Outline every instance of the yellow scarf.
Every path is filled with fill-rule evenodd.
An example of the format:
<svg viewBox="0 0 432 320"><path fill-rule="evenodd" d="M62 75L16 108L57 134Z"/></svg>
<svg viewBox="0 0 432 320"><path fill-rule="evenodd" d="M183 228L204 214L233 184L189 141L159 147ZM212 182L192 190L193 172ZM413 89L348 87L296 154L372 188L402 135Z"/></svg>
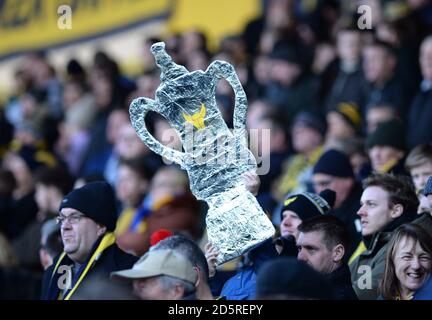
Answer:
<svg viewBox="0 0 432 320"><path fill-rule="evenodd" d="M115 238L114 233L108 231L103 237L100 243L89 260L84 270L80 276L78 280L70 291L63 300L69 300L83 280L89 271L95 261L99 258L103 251L115 243ZM53 270L52 276L55 274L62 261L66 255L64 251L60 257L55 266ZM61 294L59 296L59 301L63 298Z"/></svg>
<svg viewBox="0 0 432 320"><path fill-rule="evenodd" d="M349 265L361 254L367 249L363 241L361 241L358 246L357 248L350 258L348 263Z"/></svg>

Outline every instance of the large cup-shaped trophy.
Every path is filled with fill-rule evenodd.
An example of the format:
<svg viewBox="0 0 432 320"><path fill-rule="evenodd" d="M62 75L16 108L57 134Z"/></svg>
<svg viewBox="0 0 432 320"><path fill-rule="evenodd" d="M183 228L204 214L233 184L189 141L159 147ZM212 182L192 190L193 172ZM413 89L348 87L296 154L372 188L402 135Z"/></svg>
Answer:
<svg viewBox="0 0 432 320"><path fill-rule="evenodd" d="M204 71L189 72L186 68L173 62L172 58L166 53L164 42L158 42L150 48L161 71L161 84L155 93L155 100L142 97L136 99L131 103L130 112L131 121L139 137L151 150L165 158L180 165L188 174L191 190L197 199L206 201L209 207L206 219L207 231L209 241L220 250L217 263L221 264L243 254L275 233L274 227L263 211L255 198L246 188L243 181L243 173L250 171L255 171L257 166L255 158L247 148L245 126L247 103L246 95L231 64L221 61L215 61ZM177 133L182 143L183 152L164 146L148 132L144 120L148 111L153 111L163 116ZM233 88L235 96L233 131L229 130L217 106L215 93L217 84L221 78L225 78Z"/></svg>

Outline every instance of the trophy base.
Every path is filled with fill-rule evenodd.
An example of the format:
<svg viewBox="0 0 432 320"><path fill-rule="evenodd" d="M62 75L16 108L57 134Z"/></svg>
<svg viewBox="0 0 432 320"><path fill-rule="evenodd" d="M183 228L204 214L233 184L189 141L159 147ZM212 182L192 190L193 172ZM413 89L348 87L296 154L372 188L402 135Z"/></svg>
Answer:
<svg viewBox="0 0 432 320"><path fill-rule="evenodd" d="M209 207L208 213L206 218L207 230L209 242L219 250L217 265L220 265L233 259L245 253L260 243L274 235L275 229L271 222L263 211L255 197L241 185L207 199Z"/></svg>

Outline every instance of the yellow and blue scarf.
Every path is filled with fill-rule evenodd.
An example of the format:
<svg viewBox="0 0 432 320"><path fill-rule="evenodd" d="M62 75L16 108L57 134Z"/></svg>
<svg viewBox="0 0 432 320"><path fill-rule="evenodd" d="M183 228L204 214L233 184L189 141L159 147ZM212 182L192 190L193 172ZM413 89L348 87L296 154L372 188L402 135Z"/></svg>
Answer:
<svg viewBox="0 0 432 320"><path fill-rule="evenodd" d="M100 237L94 246L91 254L75 274L72 280L70 287L65 291L61 290L58 284L59 278L63 275L58 272L60 265L70 265L74 262L69 258L65 252L61 254L53 269L49 286L48 299L53 300L69 300L76 291L102 254L104 251L115 243L115 237L113 233L109 232L102 237Z"/></svg>

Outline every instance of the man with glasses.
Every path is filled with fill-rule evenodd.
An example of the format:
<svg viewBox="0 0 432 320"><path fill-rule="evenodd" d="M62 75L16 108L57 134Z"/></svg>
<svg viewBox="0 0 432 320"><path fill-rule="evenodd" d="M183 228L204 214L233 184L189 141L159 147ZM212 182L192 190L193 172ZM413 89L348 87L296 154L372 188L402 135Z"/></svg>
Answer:
<svg viewBox="0 0 432 320"><path fill-rule="evenodd" d="M124 252L117 247L113 232L116 226L117 214L114 192L107 182L93 182L74 190L64 197L60 206L60 212L57 218L60 228L64 251L60 256L56 258L50 268L48 268L44 275L42 294L42 299L58 299L67 300L75 298L80 294L90 289L88 284L108 280L111 272L129 268L136 262L137 258Z"/></svg>
<svg viewBox="0 0 432 320"><path fill-rule="evenodd" d="M350 245L344 257L346 261L357 247L361 240L361 226L360 221L356 213L360 205L360 200L362 193L362 187L355 179L353 171L349 158L341 152L333 149L329 149L318 160L313 170L313 176L312 178L315 192L319 193L325 189L329 189L336 192L336 198L333 210L328 213L334 216L341 220L347 228L350 238Z"/></svg>

